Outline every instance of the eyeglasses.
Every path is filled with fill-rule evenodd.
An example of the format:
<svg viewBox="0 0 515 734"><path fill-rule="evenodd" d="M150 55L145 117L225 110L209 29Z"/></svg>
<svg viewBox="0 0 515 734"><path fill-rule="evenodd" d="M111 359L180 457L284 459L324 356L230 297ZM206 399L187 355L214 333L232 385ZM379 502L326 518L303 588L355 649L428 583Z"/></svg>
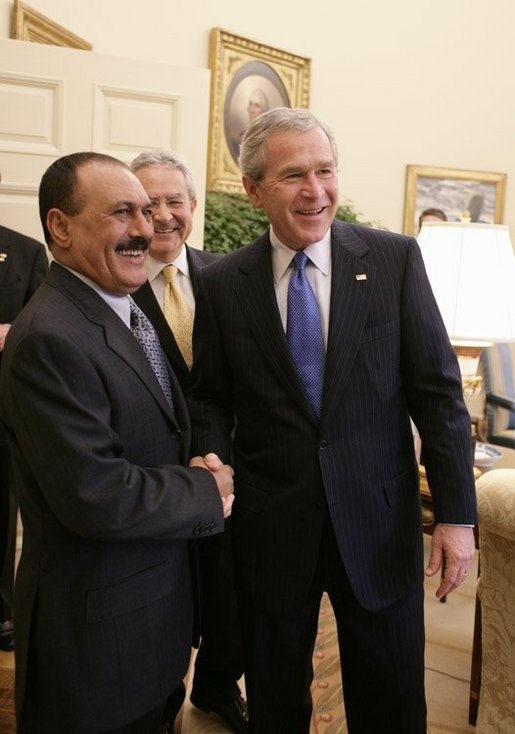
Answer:
<svg viewBox="0 0 515 734"><path fill-rule="evenodd" d="M157 212L163 203L170 212L178 212L191 204L189 200L186 201L182 199L168 198L163 198L159 199L150 199L150 209L153 215Z"/></svg>

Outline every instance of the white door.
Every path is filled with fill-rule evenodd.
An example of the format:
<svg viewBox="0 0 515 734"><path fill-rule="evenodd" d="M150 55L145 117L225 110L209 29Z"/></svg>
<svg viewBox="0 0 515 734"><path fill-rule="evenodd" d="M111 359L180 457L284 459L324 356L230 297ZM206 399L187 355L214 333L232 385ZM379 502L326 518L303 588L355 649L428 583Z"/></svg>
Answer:
<svg viewBox="0 0 515 734"><path fill-rule="evenodd" d="M57 157L74 152L91 150L109 154L128 162L142 150L159 147L175 150L183 157L191 169L198 188L199 204L196 211L190 244L201 248L203 239L205 183L209 96L209 71L101 55L91 52L8 39L0 40L0 223L43 241L37 202L39 182L44 171Z"/></svg>

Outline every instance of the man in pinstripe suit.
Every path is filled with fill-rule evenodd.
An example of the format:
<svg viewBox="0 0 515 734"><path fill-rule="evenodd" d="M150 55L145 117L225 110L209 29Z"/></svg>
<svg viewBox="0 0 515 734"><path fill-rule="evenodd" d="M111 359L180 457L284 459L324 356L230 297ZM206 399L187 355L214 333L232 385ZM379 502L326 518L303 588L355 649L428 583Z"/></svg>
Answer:
<svg viewBox="0 0 515 734"><path fill-rule="evenodd" d="M239 160L245 188L253 204L267 212L272 227L254 242L204 269L197 304L195 385L190 400L196 452L229 455L231 415L237 416L234 444L235 497L232 526L237 589L240 601L251 731L255 734L302 734L309 731L311 666L321 594L328 591L337 620L348 729L353 734L419 734L427 729L424 684L423 551L418 475L409 416L413 417L423 441L426 468L438 521L426 574L435 575L445 558L445 573L436 595L448 594L464 580L474 553L473 528L476 518L469 417L462 398L460 375L415 239L334 221L338 198L336 144L329 130L307 110L276 108L260 116L245 133ZM315 415L294 365L285 334L289 318L287 303L292 257L302 249L308 257L307 274L318 303L326 352L321 416Z"/></svg>

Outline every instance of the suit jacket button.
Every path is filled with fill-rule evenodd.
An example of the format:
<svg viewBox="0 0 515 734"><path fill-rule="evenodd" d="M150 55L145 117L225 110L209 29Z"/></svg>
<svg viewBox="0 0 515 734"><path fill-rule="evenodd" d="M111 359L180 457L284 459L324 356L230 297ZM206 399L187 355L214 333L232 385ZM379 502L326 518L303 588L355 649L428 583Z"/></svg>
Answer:
<svg viewBox="0 0 515 734"><path fill-rule="evenodd" d="M329 443L327 440L323 439L322 439L319 444L319 445L320 450L324 450L329 447Z"/></svg>

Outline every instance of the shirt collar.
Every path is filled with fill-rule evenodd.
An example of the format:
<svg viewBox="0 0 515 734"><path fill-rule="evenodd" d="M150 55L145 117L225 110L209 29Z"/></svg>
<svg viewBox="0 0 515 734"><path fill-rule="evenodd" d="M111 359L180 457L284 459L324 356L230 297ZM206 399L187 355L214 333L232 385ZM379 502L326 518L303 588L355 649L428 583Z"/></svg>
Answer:
<svg viewBox="0 0 515 734"><path fill-rule="evenodd" d="M274 282L278 283L288 270L291 262L296 252L282 243L277 237L274 232L272 226L270 226L270 239L272 247L272 265ZM330 228L321 240L307 246L304 251L311 261L326 276L330 273L331 251L330 247L331 237Z"/></svg>
<svg viewBox="0 0 515 734"><path fill-rule="evenodd" d="M129 328L130 326L130 306L128 298L126 295L119 295L107 292L98 286L99 285L86 276L60 263L58 263L91 288L108 304Z"/></svg>
<svg viewBox="0 0 515 734"><path fill-rule="evenodd" d="M146 265L148 280L151 282L156 279L166 265L173 264L177 267L178 271L189 277L189 266L185 244L183 245L178 255L172 261L165 263L154 258L151 254L147 254Z"/></svg>

